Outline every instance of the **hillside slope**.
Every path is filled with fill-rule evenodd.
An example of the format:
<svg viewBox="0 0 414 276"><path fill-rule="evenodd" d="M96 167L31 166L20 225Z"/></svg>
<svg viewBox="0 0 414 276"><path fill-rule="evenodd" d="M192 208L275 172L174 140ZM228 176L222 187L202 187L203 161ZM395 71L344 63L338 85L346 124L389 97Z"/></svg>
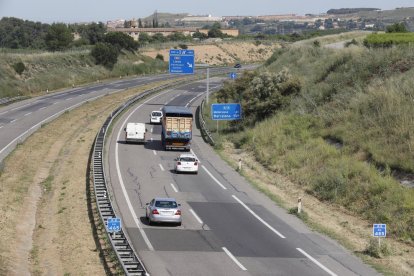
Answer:
<svg viewBox="0 0 414 276"><path fill-rule="evenodd" d="M242 77L233 84L228 84L217 94L221 100L235 94L234 100L250 101L242 97L256 91L264 76L270 76L267 80L276 79L284 72L300 83L301 92L292 97L289 103L269 111L266 119L252 123L252 118L245 117L242 122L221 127L222 133L229 133L220 139L223 146L230 140L245 156L250 156L268 171L264 174L279 173L294 183L296 190L325 204L325 208L341 208L345 214L360 218L364 229L360 235L367 244L352 244L351 249L371 255L379 254L383 259L370 259L373 263L382 265L382 269L397 275L412 275L413 267L411 251L414 245L414 189L402 184L412 183L414 171L414 115L412 111L414 96L414 47L407 47L372 50L356 47L340 50L309 46L277 50L258 74ZM373 252L373 248L368 246L373 223L387 223L388 248ZM342 231L349 231L348 222L342 225ZM336 228L338 237L347 240ZM320 221L324 228L328 221ZM278 185L271 181L270 186ZM254 110L259 107L249 106Z"/></svg>

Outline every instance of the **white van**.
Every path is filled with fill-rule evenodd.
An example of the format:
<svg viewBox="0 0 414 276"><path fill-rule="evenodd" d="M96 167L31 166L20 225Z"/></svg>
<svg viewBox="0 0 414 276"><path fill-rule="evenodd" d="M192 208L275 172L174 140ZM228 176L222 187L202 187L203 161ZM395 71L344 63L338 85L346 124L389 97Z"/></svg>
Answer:
<svg viewBox="0 0 414 276"><path fill-rule="evenodd" d="M138 142L145 143L146 141L146 131L145 123L127 123L127 125L125 129L124 128L125 134L125 141L126 143L131 142Z"/></svg>

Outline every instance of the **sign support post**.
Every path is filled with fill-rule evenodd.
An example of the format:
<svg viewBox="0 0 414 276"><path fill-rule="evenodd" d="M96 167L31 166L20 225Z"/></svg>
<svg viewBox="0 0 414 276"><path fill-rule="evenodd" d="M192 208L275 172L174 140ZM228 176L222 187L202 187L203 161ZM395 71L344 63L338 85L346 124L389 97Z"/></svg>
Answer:
<svg viewBox="0 0 414 276"><path fill-rule="evenodd" d="M207 67L207 80L206 95L206 101L208 105L209 99L209 67Z"/></svg>

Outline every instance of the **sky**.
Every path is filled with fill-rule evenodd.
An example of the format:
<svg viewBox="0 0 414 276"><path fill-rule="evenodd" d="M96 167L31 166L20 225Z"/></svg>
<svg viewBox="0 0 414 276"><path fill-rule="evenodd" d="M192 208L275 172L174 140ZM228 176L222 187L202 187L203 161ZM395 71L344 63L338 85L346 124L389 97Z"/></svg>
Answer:
<svg viewBox="0 0 414 276"><path fill-rule="evenodd" d="M201 1L197 0L150 0L146 1L136 0L63 0L0 0L0 17L16 17L22 19L46 23L61 22L65 23L86 22L105 22L109 20L122 19L142 18L151 15L156 9L158 12L179 13L189 13L193 15L203 15L210 14L214 16L239 15L243 16L252 15L293 14L303 15L308 13L312 13L316 14L323 13L332 8L358 8L362 7L377 8L385 10L394 9L398 7L414 7L414 0L337 0L333 1L325 0L205 0Z"/></svg>

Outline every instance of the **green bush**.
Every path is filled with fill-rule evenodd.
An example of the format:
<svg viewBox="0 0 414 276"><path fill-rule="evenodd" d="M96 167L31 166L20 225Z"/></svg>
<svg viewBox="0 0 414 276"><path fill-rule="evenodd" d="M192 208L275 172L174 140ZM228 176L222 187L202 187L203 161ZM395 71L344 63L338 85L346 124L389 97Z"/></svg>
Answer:
<svg viewBox="0 0 414 276"><path fill-rule="evenodd" d="M376 258L380 258L384 256L388 256L391 255L391 251L385 239L382 239L380 245L377 238L371 238L366 248L364 253L371 256Z"/></svg>
<svg viewBox="0 0 414 276"><path fill-rule="evenodd" d="M97 43L94 47L91 52L91 54L94 58L96 62L96 64L100 64L110 69L112 69L117 61L118 59L119 52L118 52L117 48L108 43Z"/></svg>
<svg viewBox="0 0 414 276"><path fill-rule="evenodd" d="M163 55L158 53L156 56L156 59L163 61L164 61L164 56Z"/></svg>
<svg viewBox="0 0 414 276"><path fill-rule="evenodd" d="M14 63L13 66L14 69L17 74L21 75L24 71L26 68L23 62L19 61L21 62Z"/></svg>

